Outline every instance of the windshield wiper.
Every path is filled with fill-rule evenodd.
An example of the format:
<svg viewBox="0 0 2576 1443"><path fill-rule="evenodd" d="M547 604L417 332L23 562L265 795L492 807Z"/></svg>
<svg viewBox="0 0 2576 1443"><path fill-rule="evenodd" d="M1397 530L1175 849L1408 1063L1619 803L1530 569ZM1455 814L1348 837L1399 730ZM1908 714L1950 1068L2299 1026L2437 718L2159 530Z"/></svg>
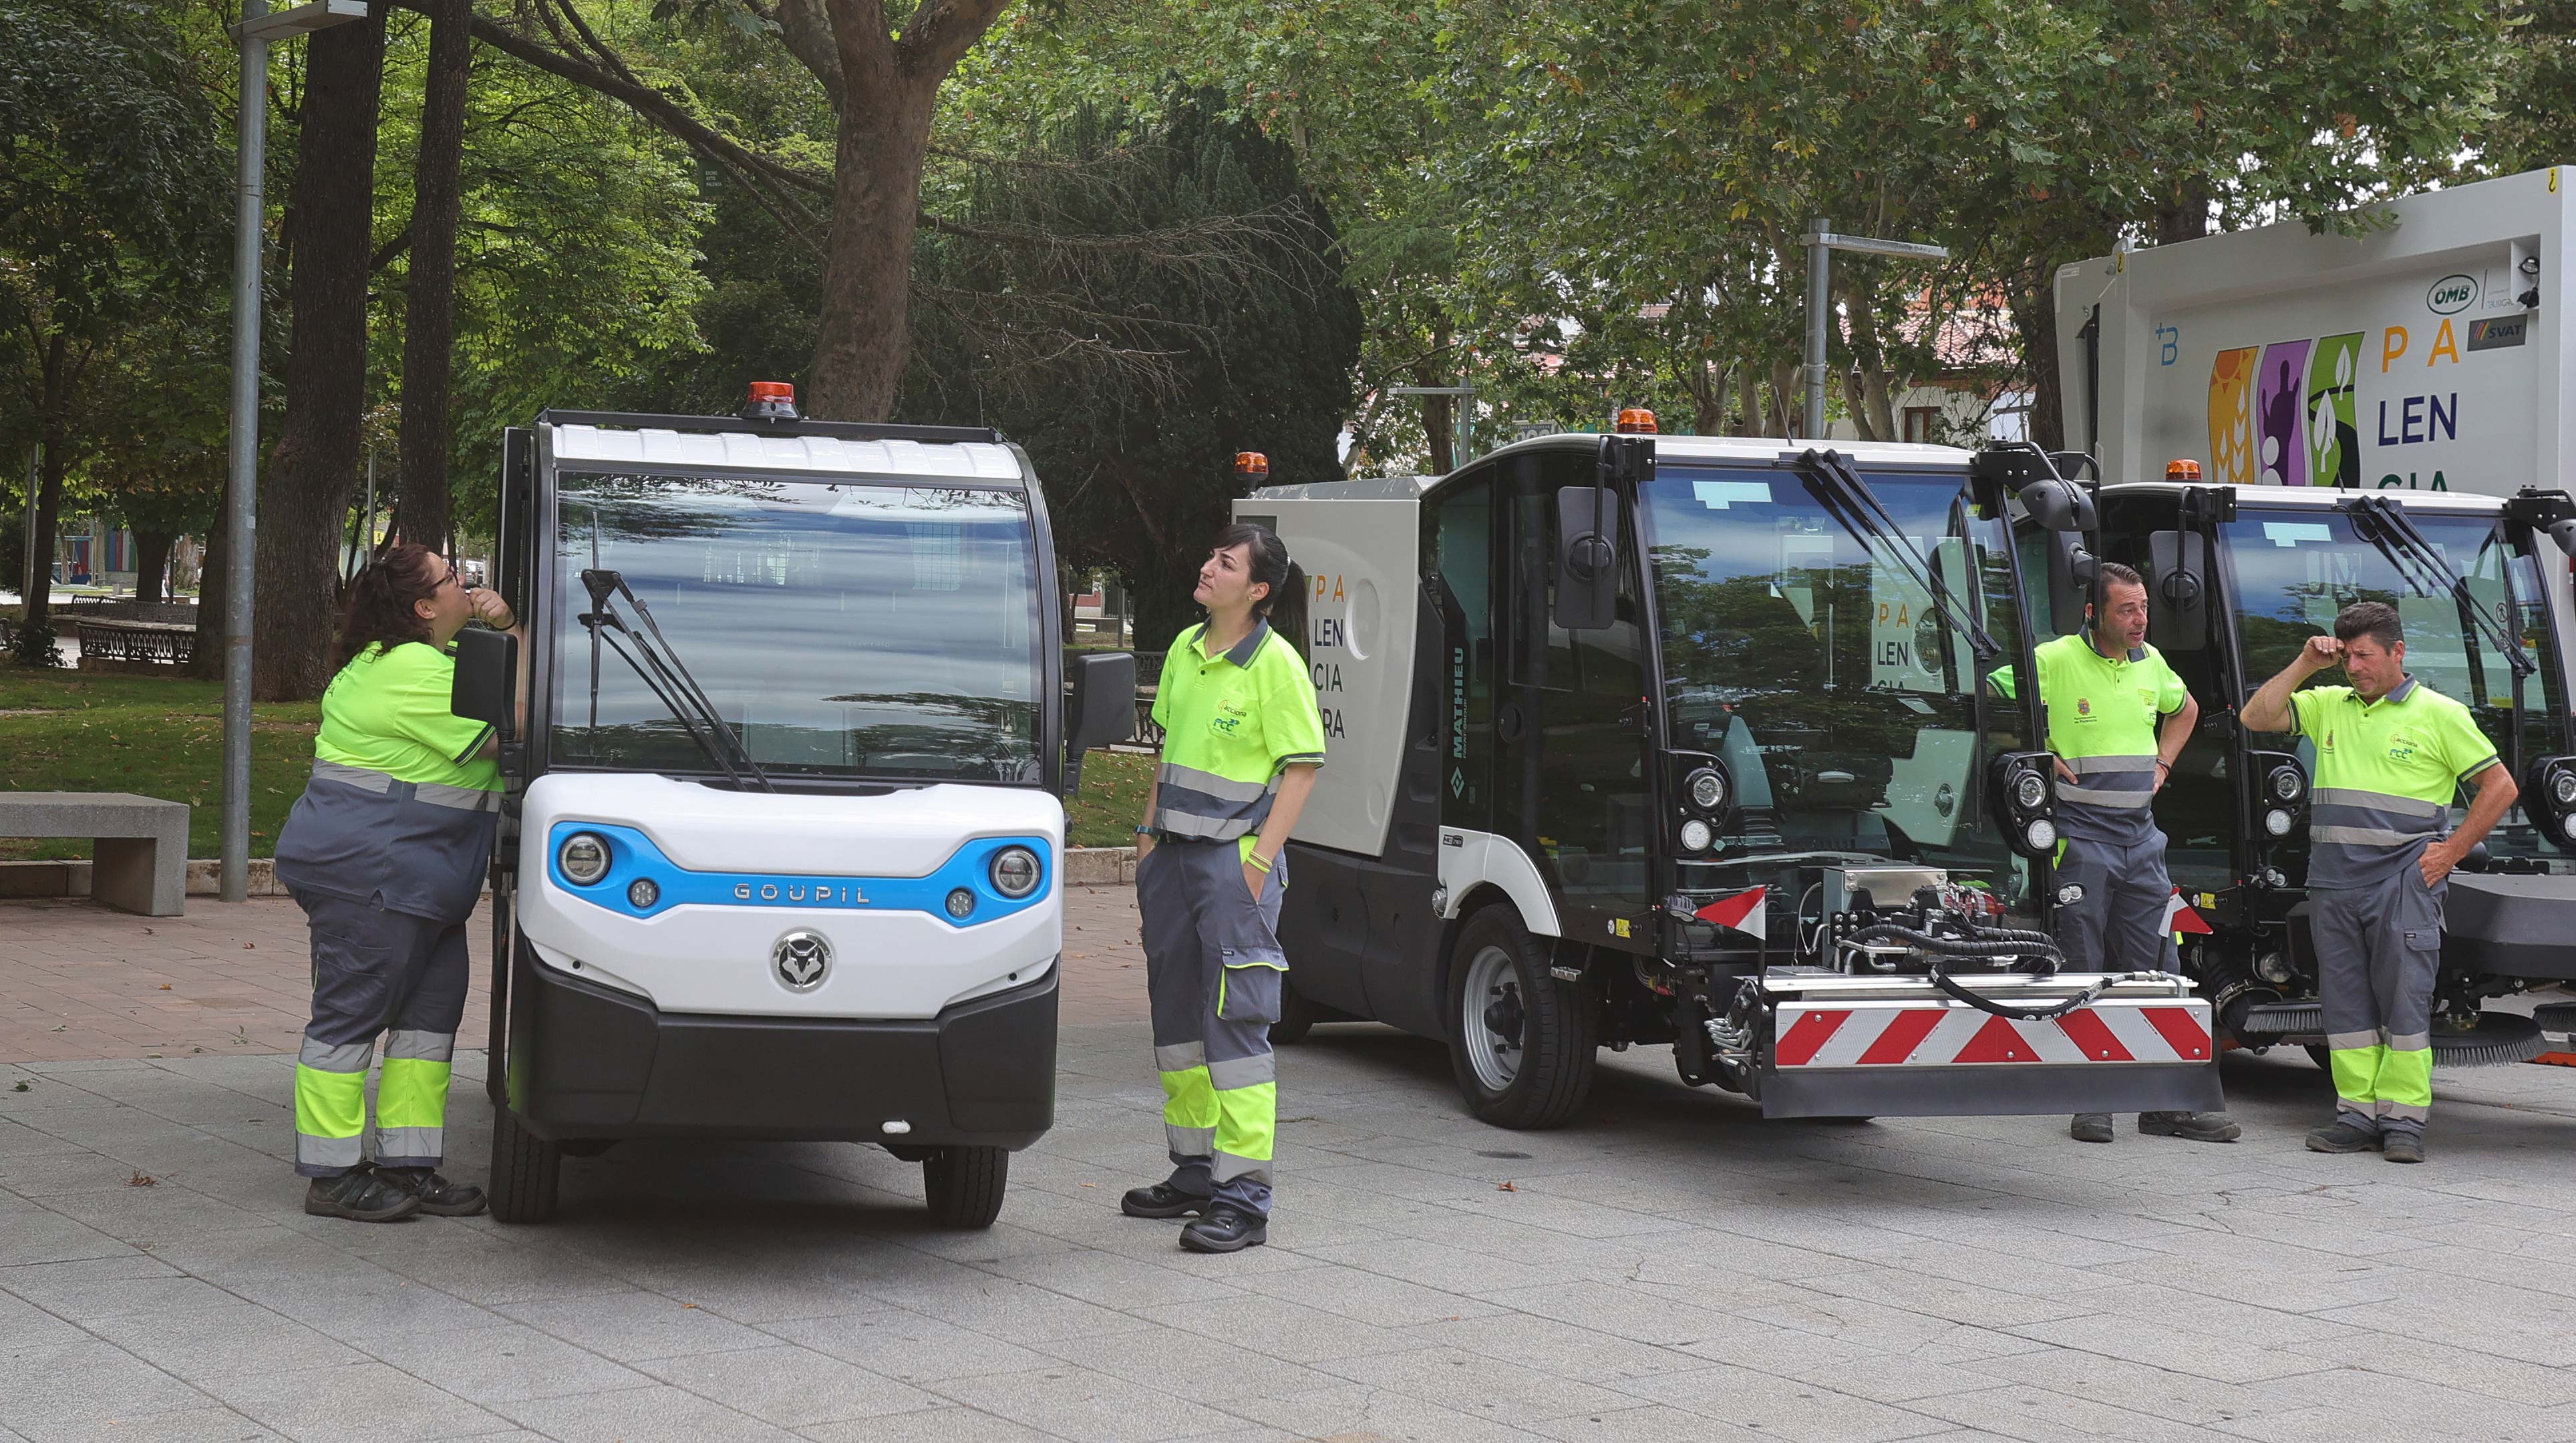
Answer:
<svg viewBox="0 0 2576 1443"><path fill-rule="evenodd" d="M618 570L585 568L579 575L592 601L592 610L578 618L590 631L595 648L607 630L610 646L632 666L663 705L737 787L744 786L746 772L762 791L777 792L774 784L722 718L661 631L648 606L630 590ZM613 607L610 598L621 596L632 606L651 635L652 642L628 625ZM594 651L592 678L594 709L596 703L597 657Z"/></svg>
<svg viewBox="0 0 2576 1443"><path fill-rule="evenodd" d="M1999 659L2002 650L1942 578L1937 567L1902 530L1846 456L1836 451L1809 449L1799 456L1796 463L1815 483L1839 523L1865 544L1875 538L1895 557L1915 585L1935 600L1951 630L1967 639L1982 669Z"/></svg>
<svg viewBox="0 0 2576 1443"><path fill-rule="evenodd" d="M2464 576L2438 551L2393 498L2376 495L2347 497L2341 505L2350 512L2365 517L2395 540L2413 560L2420 574L2436 583L2421 589L2446 592L2492 647L2505 657L2517 681L2534 673L2537 667L2522 645L2476 598Z"/></svg>

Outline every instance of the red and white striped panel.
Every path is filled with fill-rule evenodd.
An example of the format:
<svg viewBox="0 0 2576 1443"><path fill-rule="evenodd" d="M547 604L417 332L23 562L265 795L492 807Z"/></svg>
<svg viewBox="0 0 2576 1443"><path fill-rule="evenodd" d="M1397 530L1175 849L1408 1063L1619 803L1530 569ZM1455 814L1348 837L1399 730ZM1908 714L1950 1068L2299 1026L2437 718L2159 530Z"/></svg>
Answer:
<svg viewBox="0 0 2576 1443"><path fill-rule="evenodd" d="M2208 1003L2195 1000L2150 1002L2103 1001L2053 1021L2018 1022L1952 1002L1826 1005L1787 1002L1776 1009L1774 1061L1777 1068L1841 1068L2046 1063L2170 1063L2207 1061L2213 1056Z"/></svg>

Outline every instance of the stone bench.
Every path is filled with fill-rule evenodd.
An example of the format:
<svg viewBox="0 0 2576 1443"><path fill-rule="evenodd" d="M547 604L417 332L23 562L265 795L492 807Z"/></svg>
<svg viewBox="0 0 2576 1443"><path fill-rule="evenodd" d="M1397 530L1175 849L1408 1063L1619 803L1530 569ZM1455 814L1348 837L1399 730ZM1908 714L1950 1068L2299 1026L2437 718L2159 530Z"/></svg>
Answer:
<svg viewBox="0 0 2576 1443"><path fill-rule="evenodd" d="M98 901L123 910L153 916L183 915L186 884L189 806L130 794L0 791L0 836L40 838L91 838L95 843L90 892Z"/></svg>

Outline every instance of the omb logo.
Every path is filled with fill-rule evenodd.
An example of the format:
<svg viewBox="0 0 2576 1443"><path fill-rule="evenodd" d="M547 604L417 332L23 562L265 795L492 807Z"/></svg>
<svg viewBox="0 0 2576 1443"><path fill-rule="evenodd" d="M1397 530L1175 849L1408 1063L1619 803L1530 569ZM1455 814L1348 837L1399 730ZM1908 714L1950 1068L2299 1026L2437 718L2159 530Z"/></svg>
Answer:
<svg viewBox="0 0 2576 1443"><path fill-rule="evenodd" d="M800 929L783 934L773 946L772 961L774 974L791 992L808 993L819 987L827 977L832 957L832 949L828 940L819 933Z"/></svg>
<svg viewBox="0 0 2576 1443"><path fill-rule="evenodd" d="M2476 302L2481 292L2481 284L2476 278L2463 274L2453 273L2434 283L2427 293L2428 309L2438 315L2449 315L2464 311Z"/></svg>

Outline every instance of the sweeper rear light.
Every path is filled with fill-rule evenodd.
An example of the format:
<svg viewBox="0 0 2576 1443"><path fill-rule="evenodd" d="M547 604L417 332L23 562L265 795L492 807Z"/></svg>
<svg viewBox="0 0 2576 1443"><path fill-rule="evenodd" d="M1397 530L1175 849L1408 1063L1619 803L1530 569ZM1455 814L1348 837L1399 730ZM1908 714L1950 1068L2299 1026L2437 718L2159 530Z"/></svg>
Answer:
<svg viewBox="0 0 2576 1443"><path fill-rule="evenodd" d="M1232 468L1237 476L1254 480L1265 479L1269 473L1269 464L1264 453L1247 451L1236 454Z"/></svg>
<svg viewBox="0 0 2576 1443"><path fill-rule="evenodd" d="M790 383L770 381L754 381L749 384L747 403L741 414L746 419L771 420L798 420L794 386Z"/></svg>

